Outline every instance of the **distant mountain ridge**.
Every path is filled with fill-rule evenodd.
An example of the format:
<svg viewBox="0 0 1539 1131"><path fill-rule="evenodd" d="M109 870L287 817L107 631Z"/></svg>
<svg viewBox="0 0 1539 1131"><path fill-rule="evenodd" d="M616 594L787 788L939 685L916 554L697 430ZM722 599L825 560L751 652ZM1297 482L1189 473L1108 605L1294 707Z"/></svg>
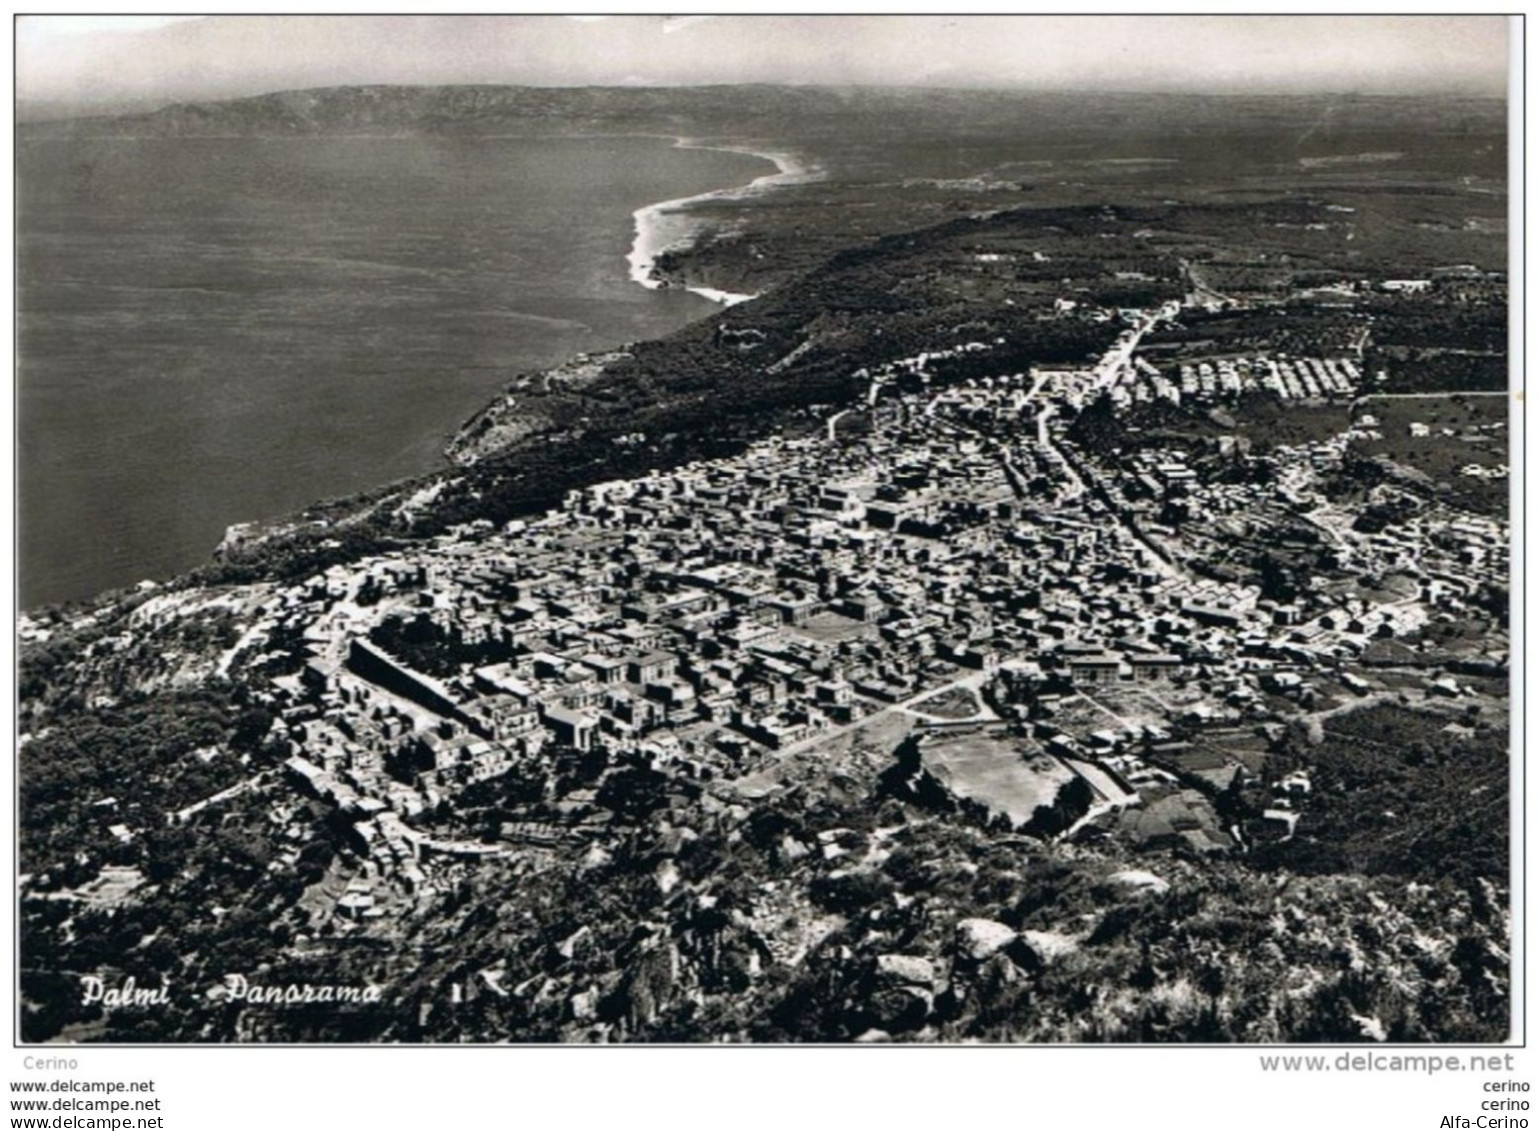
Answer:
<svg viewBox="0 0 1539 1131"><path fill-rule="evenodd" d="M913 129L983 132L1023 126L1073 128L1089 117L1115 116L1120 122L1202 132L1227 125L1236 109L1295 117L1309 105L1330 106L1338 116L1354 105L1372 106L1381 120L1386 108L1403 107L1406 114L1425 115L1430 108L1425 99L1408 97L1220 96L1181 94L1057 93L926 88L759 85L682 87L553 87L486 85L365 85L300 89L225 100L178 103L149 112L22 123L21 137L190 137L403 134L487 135L498 133L684 132L779 133L791 122L801 131L820 132L852 127L898 135ZM1502 100L1442 97L1434 103L1441 119L1504 117Z"/></svg>
<svg viewBox="0 0 1539 1131"><path fill-rule="evenodd" d="M768 86L644 87L552 87L480 85L387 86L373 85L302 89L226 100L174 104L151 112L38 123L30 132L79 136L242 136L412 132L486 134L508 129L579 130L651 128L671 132L678 129L783 122L789 115L802 123L890 113L922 104L926 113L962 112L966 101L976 103L977 93Z"/></svg>

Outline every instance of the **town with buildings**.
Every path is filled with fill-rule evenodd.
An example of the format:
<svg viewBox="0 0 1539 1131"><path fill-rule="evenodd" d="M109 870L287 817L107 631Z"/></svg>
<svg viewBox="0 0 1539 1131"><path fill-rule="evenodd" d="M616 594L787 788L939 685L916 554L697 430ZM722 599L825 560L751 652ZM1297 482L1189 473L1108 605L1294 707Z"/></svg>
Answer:
<svg viewBox="0 0 1539 1131"><path fill-rule="evenodd" d="M458 527L429 544L263 589L248 627L221 663L277 672L257 694L288 757L274 779L345 814L363 867L336 888L330 913L343 930L377 930L467 863L601 843L610 833L596 785L560 791L561 764L578 759L609 773L637 766L731 801L783 786L843 739L893 722L916 776L990 826L1060 838L1093 826L1138 848L1240 855L1260 837L1291 838L1310 823L1308 768L1267 777L1269 743L1287 727L1385 699L1425 701L1454 721L1501 710L1479 679L1505 671L1506 627L1478 604L1509 572L1506 522L1455 511L1406 484L1380 483L1373 500L1402 517L1370 530L1327 491L1353 441L1378 425L1354 359L1249 357L1158 369L1137 352L1143 334L1182 313L1176 304L1119 313L1128 326L1096 365L1012 373L932 387L928 354L858 375L871 383L864 405L801 437L764 439L740 455L572 491L561 507L529 520ZM1253 456L1245 439L1222 435L1200 450L1151 444L1110 456L1077 443L1074 421L1099 401L1117 415L1152 401L1219 403L1254 391L1350 408L1350 425L1334 436ZM505 776L530 784L528 814L473 837L438 820L468 788ZM1478 645L1430 664L1417 641L1439 624L1482 622ZM1307 564L1300 586L1259 576L1245 547L1292 552ZM242 793L239 784L174 815L181 822ZM140 625L153 621L169 597L151 599L134 614ZM1257 801L1247 818L1225 801L1244 794ZM274 821L294 810L276 792Z"/></svg>
<svg viewBox="0 0 1539 1131"><path fill-rule="evenodd" d="M1498 273L1359 280L1341 293L1232 284L1239 268L1126 250L1066 268L1053 257L1147 221L1096 210L963 223L891 252L938 293L974 288L957 313L826 315L883 262L732 308L675 339L589 356L514 382L454 437L445 469L278 520L233 526L205 572L20 618L27 863L20 875L27 948L65 964L200 987L169 1022L104 1013L71 997L68 974L41 966L27 981L27 1031L42 1040L1065 1040L1158 1040L1173 1032L1233 1041L1478 1034L1504 990L1510 652L1507 393L1489 388ZM374 1009L335 1017L265 1012L221 987L233 964L257 993L270 982L376 988ZM1350 936L1378 948L1371 995L1358 951L1334 941ZM1407 966L1408 937L1430 939L1436 962ZM1446 330L1475 345L1412 347ZM755 392L766 415L725 418Z"/></svg>

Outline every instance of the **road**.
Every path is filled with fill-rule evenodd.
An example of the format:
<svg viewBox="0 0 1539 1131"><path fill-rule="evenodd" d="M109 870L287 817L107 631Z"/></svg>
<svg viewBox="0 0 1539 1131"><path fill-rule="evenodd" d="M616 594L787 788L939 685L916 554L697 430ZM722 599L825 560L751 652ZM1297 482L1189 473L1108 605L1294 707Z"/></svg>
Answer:
<svg viewBox="0 0 1539 1131"><path fill-rule="evenodd" d="M982 671L973 671L941 686L928 688L902 701L884 705L879 709L850 723L821 731L801 741L771 752L767 761L752 772L724 784L731 789L758 780L767 782L783 771L791 760L800 755L864 729L893 714L911 714L921 718L929 717L913 710L916 705L951 690L965 688L977 693L986 681L989 673Z"/></svg>
<svg viewBox="0 0 1539 1131"><path fill-rule="evenodd" d="M1516 392L1481 390L1477 391L1439 391L1415 393L1385 393L1373 392L1361 394L1352 401L1353 409L1362 402L1372 400L1406 400L1451 399L1459 397L1506 397Z"/></svg>
<svg viewBox="0 0 1539 1131"><path fill-rule="evenodd" d="M1236 302L1232 297L1212 289L1201 277L1189 261L1183 258L1178 260L1183 270L1191 290L1187 305L1194 305L1199 302Z"/></svg>
<svg viewBox="0 0 1539 1131"><path fill-rule="evenodd" d="M1094 387L1098 390L1111 388L1118 384L1128 368L1133 354L1141 343L1142 339L1164 316L1157 310L1146 315L1130 332L1126 332L1097 362L1094 372Z"/></svg>
<svg viewBox="0 0 1539 1131"><path fill-rule="evenodd" d="M1091 492L1093 487L1053 438L1049 425L1056 412L1055 406L1047 402L1036 416L1037 442L1045 450L1055 453L1072 488L1061 497L1061 502L1071 502ZM1001 459L1007 478L1018 498L1024 495L1024 482L1007 446L995 438L971 426L935 416L936 402L933 398L926 404L925 415L944 428L975 437L992 448L994 454ZM1134 541L1146 550L1156 571L1168 579L1185 579L1187 574L1168 560L1164 552L1121 516L1104 487L1096 484L1102 500L1117 521ZM1096 370L1098 378L1109 365L1113 371L1125 366L1144 336L1163 317L1158 311L1147 315L1127 339L1104 355ZM1035 399L1040 393L1046 378L1040 374L1026 395L1028 400Z"/></svg>
<svg viewBox="0 0 1539 1131"><path fill-rule="evenodd" d="M1371 335L1371 328L1365 326L1359 332L1351 348L1355 351L1358 361L1362 362L1364 356L1367 343Z"/></svg>

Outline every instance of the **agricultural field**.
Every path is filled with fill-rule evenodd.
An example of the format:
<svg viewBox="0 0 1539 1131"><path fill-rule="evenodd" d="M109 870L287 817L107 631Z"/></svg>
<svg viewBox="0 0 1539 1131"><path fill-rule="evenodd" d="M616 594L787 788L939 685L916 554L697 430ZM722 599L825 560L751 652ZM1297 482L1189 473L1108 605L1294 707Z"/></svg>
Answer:
<svg viewBox="0 0 1539 1131"><path fill-rule="evenodd" d="M1498 471L1511 463L1508 434L1509 402L1505 396L1431 395L1408 397L1371 397L1360 402L1358 411L1375 417L1382 439L1357 441L1354 449L1367 456L1383 456L1422 474L1448 490L1452 502L1479 513L1505 515L1509 504L1509 476Z"/></svg>

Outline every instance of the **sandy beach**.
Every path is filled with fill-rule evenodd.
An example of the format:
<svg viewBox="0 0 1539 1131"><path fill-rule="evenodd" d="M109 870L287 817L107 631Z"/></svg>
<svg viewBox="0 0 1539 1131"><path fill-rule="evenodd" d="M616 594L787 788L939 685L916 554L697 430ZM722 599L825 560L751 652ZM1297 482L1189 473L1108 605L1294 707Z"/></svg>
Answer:
<svg viewBox="0 0 1539 1131"><path fill-rule="evenodd" d="M635 236L628 257L630 280L648 289L660 289L668 284L653 275L656 258L665 251L688 246L700 229L701 221L690 213L691 207L705 201L746 199L781 185L807 182L822 176L818 170L804 166L793 154L727 145L705 145L681 137L675 139L675 148L710 149L759 157L775 164L776 172L761 176L746 185L661 202L638 209L633 215ZM735 293L702 286L685 286L686 290L717 303L728 306L754 298L753 294Z"/></svg>

